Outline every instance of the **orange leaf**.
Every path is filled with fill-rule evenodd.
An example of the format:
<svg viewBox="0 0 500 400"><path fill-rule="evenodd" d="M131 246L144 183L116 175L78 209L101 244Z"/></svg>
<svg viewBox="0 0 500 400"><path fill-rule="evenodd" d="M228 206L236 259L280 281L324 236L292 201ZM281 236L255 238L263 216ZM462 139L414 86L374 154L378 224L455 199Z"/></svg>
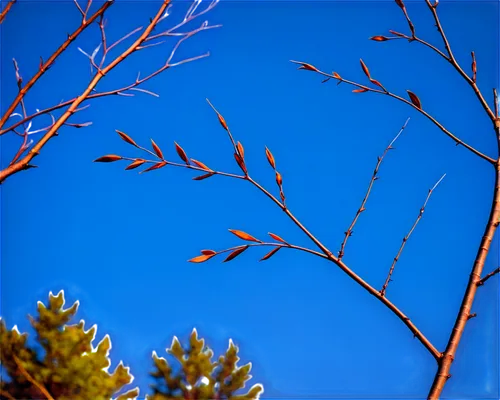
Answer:
<svg viewBox="0 0 500 400"><path fill-rule="evenodd" d="M237 163L242 170L245 174L246 176L247 172L247 169L245 164L242 158L236 153L234 153L234 157Z"/></svg>
<svg viewBox="0 0 500 400"><path fill-rule="evenodd" d="M215 251L211 250L203 250L200 252L204 255L213 255L218 254Z"/></svg>
<svg viewBox="0 0 500 400"><path fill-rule="evenodd" d="M117 161L122 159L122 157L117 155L107 155L100 157L93 161L96 162L112 162Z"/></svg>
<svg viewBox="0 0 500 400"><path fill-rule="evenodd" d="M269 252L262 258L258 261L263 261L269 259L271 257L281 249L281 247L279 246L277 246Z"/></svg>
<svg viewBox="0 0 500 400"><path fill-rule="evenodd" d="M279 236L273 233L269 232L269 236L276 240L281 242L287 244L287 242Z"/></svg>
<svg viewBox="0 0 500 400"><path fill-rule="evenodd" d="M381 35L376 35L378 36L374 36L370 38L371 40L378 41L385 41L390 40L390 39L386 37Z"/></svg>
<svg viewBox="0 0 500 400"><path fill-rule="evenodd" d="M297 69L302 69L317 72L319 72L318 69L310 64L304 63L302 63L300 67Z"/></svg>
<svg viewBox="0 0 500 400"><path fill-rule="evenodd" d="M134 169L138 167L146 162L144 159L136 159L135 161L128 165L125 169L125 170L129 170Z"/></svg>
<svg viewBox="0 0 500 400"><path fill-rule="evenodd" d="M361 93L366 92L369 90L365 88L361 88L359 89L355 89L351 92L356 93Z"/></svg>
<svg viewBox="0 0 500 400"><path fill-rule="evenodd" d="M360 63L363 70L363 71L368 78L370 78L370 74L368 69L366 65L365 64L362 59L360 59Z"/></svg>
<svg viewBox="0 0 500 400"><path fill-rule="evenodd" d="M340 75L338 73L334 72L333 73L333 77L340 80L342 79Z"/></svg>
<svg viewBox="0 0 500 400"><path fill-rule="evenodd" d="M374 79L370 79L370 82L378 86L384 90L385 90L381 83L378 81Z"/></svg>
<svg viewBox="0 0 500 400"><path fill-rule="evenodd" d="M266 147L266 156L268 161L274 170L276 168L275 164L275 160L270 150Z"/></svg>
<svg viewBox="0 0 500 400"><path fill-rule="evenodd" d="M116 130L116 131L124 141L136 147L138 147L138 146L133 139L126 134L118 130Z"/></svg>
<svg viewBox="0 0 500 400"><path fill-rule="evenodd" d="M407 91L407 92L411 100L411 101L417 108L421 109L421 103L419 99L415 94L408 90Z"/></svg>
<svg viewBox="0 0 500 400"><path fill-rule="evenodd" d="M168 163L166 161L162 161L162 162L155 163L155 164L148 168L140 172L141 173L147 172L161 168L167 165Z"/></svg>
<svg viewBox="0 0 500 400"><path fill-rule="evenodd" d="M205 170L210 171L212 170L206 166L206 165L201 162L194 159L191 159L192 162L197 166Z"/></svg>
<svg viewBox="0 0 500 400"><path fill-rule="evenodd" d="M152 146L157 156L161 159L164 159L163 154L161 150L157 144L151 138Z"/></svg>
<svg viewBox="0 0 500 400"><path fill-rule="evenodd" d="M188 158L184 150L175 142L174 141L176 149L176 150L180 158L188 165L190 165L189 162Z"/></svg>
<svg viewBox="0 0 500 400"><path fill-rule="evenodd" d="M237 146L238 151L241 157L244 159L244 149L242 144L238 141Z"/></svg>
<svg viewBox="0 0 500 400"><path fill-rule="evenodd" d="M187 261L191 262L196 263L201 263L206 261L213 257L216 254L204 254L193 258Z"/></svg>
<svg viewBox="0 0 500 400"><path fill-rule="evenodd" d="M227 131L229 130L228 127L228 126L225 120L222 115L217 112L217 114L219 121L224 129Z"/></svg>
<svg viewBox="0 0 500 400"><path fill-rule="evenodd" d="M280 173L276 171L276 181L278 186L281 187L282 185L282 177Z"/></svg>
<svg viewBox="0 0 500 400"><path fill-rule="evenodd" d="M243 240L257 242L261 243L263 242L259 240L250 235L245 232L238 230L234 230L230 229L228 230L239 238Z"/></svg>
<svg viewBox="0 0 500 400"><path fill-rule="evenodd" d="M192 178L194 180L198 180L196 181L203 180L210 177L214 175L214 173L212 172L207 174L206 174Z"/></svg>
<svg viewBox="0 0 500 400"><path fill-rule="evenodd" d="M243 246L242 246L230 253L229 256L222 262L226 262L230 261L239 255L246 250L249 246L247 245Z"/></svg>

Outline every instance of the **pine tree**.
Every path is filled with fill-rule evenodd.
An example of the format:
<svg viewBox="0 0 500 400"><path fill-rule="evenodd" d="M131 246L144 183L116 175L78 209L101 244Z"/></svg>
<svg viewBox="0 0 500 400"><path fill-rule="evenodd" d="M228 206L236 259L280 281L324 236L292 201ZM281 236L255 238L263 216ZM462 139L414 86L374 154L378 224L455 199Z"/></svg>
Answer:
<svg viewBox="0 0 500 400"><path fill-rule="evenodd" d="M63 290L56 295L49 294L48 307L38 301L38 318L29 317L32 326L36 333L36 341L42 349L31 348L27 343L28 333L20 334L16 326L8 330L3 319L0 322L0 343L2 375L8 375L9 379L0 383L0 400L24 399L91 400L108 400L116 396L116 400L124 400L137 397L140 391L136 388L120 394L124 387L134 380L127 367L120 363L111 374L107 370L111 363L108 355L112 345L108 334L93 348L96 331L96 325L85 331L83 320L73 325L68 325L78 310L79 302L75 302L71 307L64 309L65 300Z"/></svg>
<svg viewBox="0 0 500 400"><path fill-rule="evenodd" d="M189 345L184 348L175 336L172 342L172 346L166 351L177 361L177 368L173 368L165 358L160 357L153 351L153 359L155 366L155 371L151 373L156 382L152 385L153 395L147 396L147 400L188 399L204 400L215 399L249 400L258 399L263 392L263 385L255 384L245 393L240 392L245 386L245 382L253 377L249 374L251 367L251 362L238 368L238 348L230 339L227 351L214 362L211 361L214 354L212 350L206 346L203 339L199 339L195 328L189 337Z"/></svg>

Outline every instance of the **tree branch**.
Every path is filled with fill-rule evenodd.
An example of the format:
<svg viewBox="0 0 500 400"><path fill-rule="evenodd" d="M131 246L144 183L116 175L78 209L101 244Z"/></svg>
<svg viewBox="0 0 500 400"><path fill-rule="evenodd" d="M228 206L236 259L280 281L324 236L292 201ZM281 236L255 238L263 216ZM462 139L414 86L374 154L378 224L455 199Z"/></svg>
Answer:
<svg viewBox="0 0 500 400"><path fill-rule="evenodd" d="M48 400L54 400L54 399L48 391L43 385L35 380L22 365L19 359L14 355L13 356L14 360L16 364L23 376L41 392L47 399Z"/></svg>
<svg viewBox="0 0 500 400"><path fill-rule="evenodd" d="M341 260L345 253L345 249L348 239L352 235L354 227L362 212L363 212L367 209L365 207L373 186L374 182L378 179L377 175L381 164L386 155L393 148L392 146L402 133L406 127L409 120L408 118L394 139L390 143L385 150L382 155L377 158L377 163L374 170L366 193L359 208L356 213L355 216L346 232L338 254L338 259Z"/></svg>
<svg viewBox="0 0 500 400"><path fill-rule="evenodd" d="M2 24L6 16L11 9L14 4L18 0L10 0L0 14L0 24Z"/></svg>
<svg viewBox="0 0 500 400"><path fill-rule="evenodd" d="M386 291L389 284L392 280L391 278L395 268L396 264L398 261L407 242L418 224L422 217L428 202L433 192L439 184L444 178L446 174L444 174L432 188L428 192L427 196L423 205L420 209L419 214L407 235L403 238L402 243L393 261L389 271L388 275L384 284L380 292L381 296L385 296Z"/></svg>
<svg viewBox="0 0 500 400"><path fill-rule="evenodd" d="M457 145L461 145L473 153L493 164L495 164L496 160L484 154L457 137L449 131L433 117L421 108L418 103L416 104L388 91L383 86L381 90L372 88L349 80L343 79L338 73L329 74L318 69L310 64L302 62L291 60L291 62L300 65L299 69L303 69L315 72L323 76L327 77L327 80L334 79L340 83L344 83L360 88L356 90L357 93L370 92L386 95L402 102L410 106L425 116L431 121L444 133L449 137L454 140ZM381 88L380 82L376 81L374 83Z"/></svg>
<svg viewBox="0 0 500 400"><path fill-rule="evenodd" d="M27 82L25 86L20 89L16 97L0 119L0 130L19 104L26 94L48 69L52 66L54 62L67 48L73 41L101 15L113 4L113 0L107 0L88 20L83 22L73 34L69 35L65 42L55 51L47 61L41 64L38 70L32 78Z"/></svg>
<svg viewBox="0 0 500 400"><path fill-rule="evenodd" d="M500 271L500 267L499 267L496 269L484 276L484 278L483 278L477 282L477 286L481 286L484 285L485 282L496 274L498 274Z"/></svg>

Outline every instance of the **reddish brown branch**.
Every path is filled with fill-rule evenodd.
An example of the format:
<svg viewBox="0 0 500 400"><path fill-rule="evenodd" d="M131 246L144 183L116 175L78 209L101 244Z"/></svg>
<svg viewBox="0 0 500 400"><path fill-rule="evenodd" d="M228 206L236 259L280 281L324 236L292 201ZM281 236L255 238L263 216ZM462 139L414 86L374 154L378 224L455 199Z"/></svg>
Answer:
<svg viewBox="0 0 500 400"><path fill-rule="evenodd" d="M338 259L341 260L345 253L345 249L348 239L352 235L354 227L358 220L362 212L366 211L366 204L371 192L374 182L379 178L377 176L380 166L389 150L393 149L393 145L402 133L406 127L409 120L408 118L394 139L390 143L385 150L382 155L377 158L377 162L365 195L360 206L357 211L354 218L346 232L338 254Z"/></svg>
<svg viewBox="0 0 500 400"><path fill-rule="evenodd" d="M425 116L431 121L444 133L449 137L454 140L457 145L461 145L473 153L493 164L495 164L496 160L484 154L457 137L449 131L433 117L416 104L397 95L388 91L371 88L353 81L347 80L338 75L337 73L329 74L318 69L310 64L302 62L291 60L292 63L298 64L302 67L298 68L315 72L330 79L334 79L341 83L345 83L358 88L363 92L369 92L386 95L402 102L410 106Z"/></svg>
<svg viewBox="0 0 500 400"><path fill-rule="evenodd" d="M54 399L48 391L44 386L44 385L36 381L28 372L22 365L19 359L14 355L13 356L14 360L18 368L23 376L32 384L45 396L47 400L54 400Z"/></svg>
<svg viewBox="0 0 500 400"><path fill-rule="evenodd" d="M0 130L19 104L26 94L41 77L52 65L56 59L60 56L75 39L99 17L113 4L113 1L106 1L88 20L82 22L82 23L73 34L69 35L63 44L50 56L48 60L41 64L38 70L32 78L27 82L25 86L20 89L16 97L0 119Z"/></svg>
<svg viewBox="0 0 500 400"><path fill-rule="evenodd" d="M11 9L14 4L18 0L10 0L0 14L0 24L2 24L6 16Z"/></svg>
<svg viewBox="0 0 500 400"><path fill-rule="evenodd" d="M394 271L396 264L400 257L407 242L421 219L423 215L428 202L433 192L439 184L444 178L446 174L444 174L433 187L429 190L426 198L422 207L420 208L419 213L414 223L409 231L403 239L400 247L395 257L394 258L387 277L383 286L380 292L381 296L385 296L386 291L389 284L392 280L392 275Z"/></svg>
<svg viewBox="0 0 500 400"><path fill-rule="evenodd" d="M486 275L479 281L477 282L477 286L481 286L485 284L484 283L496 274L500 273L500 267L498 267L498 268L494 270Z"/></svg>

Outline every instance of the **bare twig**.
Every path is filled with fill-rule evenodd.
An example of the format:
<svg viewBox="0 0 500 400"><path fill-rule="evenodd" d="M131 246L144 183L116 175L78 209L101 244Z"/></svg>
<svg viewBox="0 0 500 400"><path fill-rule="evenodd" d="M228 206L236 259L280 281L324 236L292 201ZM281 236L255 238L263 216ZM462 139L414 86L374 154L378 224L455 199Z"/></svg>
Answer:
<svg viewBox="0 0 500 400"><path fill-rule="evenodd" d="M17 400L7 392L3 390L0 389L0 395L5 397L9 400Z"/></svg>
<svg viewBox="0 0 500 400"><path fill-rule="evenodd" d="M10 0L0 14L0 24L3 23L4 20L11 8L17 0Z"/></svg>
<svg viewBox="0 0 500 400"><path fill-rule="evenodd" d="M54 400L54 399L45 387L40 383L35 380L22 365L19 359L14 355L13 356L14 360L17 366L24 377L32 384L37 387L40 392L48 399L46 400Z"/></svg>
<svg viewBox="0 0 500 400"><path fill-rule="evenodd" d="M480 280L477 282L477 286L481 286L484 285L485 282L496 274L500 273L500 267L498 267L498 268L494 270L486 275Z"/></svg>
<svg viewBox="0 0 500 400"><path fill-rule="evenodd" d="M416 104L397 95L388 91L371 88L353 81L347 80L338 75L337 73L329 74L318 69L310 64L302 62L291 60L291 62L300 65L299 69L309 70L317 73L330 79L335 79L339 82L342 82L356 87L360 89L360 92L371 92L386 95L402 102L410 106L425 116L431 121L444 133L449 137L454 140L457 145L461 145L469 150L473 153L493 164L495 164L496 160L484 154L457 137L449 131L433 117Z"/></svg>
<svg viewBox="0 0 500 400"><path fill-rule="evenodd" d="M429 190L426 198L422 207L420 208L418 216L415 221L410 230L403 239L400 247L395 257L394 258L387 277L385 282L380 292L381 296L385 296L387 288L389 284L392 280L392 275L394 271L396 264L398 261L407 242L421 219L423 215L428 202L433 192L439 184L444 178L446 174L444 174L433 187Z"/></svg>
<svg viewBox="0 0 500 400"><path fill-rule="evenodd" d="M52 65L56 59L60 56L75 39L99 17L113 4L113 0L108 0L87 20L80 25L72 34L70 34L63 44L50 56L48 60L41 64L38 70L32 78L27 82L25 86L21 88L18 94L0 119L0 130L4 125L5 123L27 93L41 77Z"/></svg>
<svg viewBox="0 0 500 400"><path fill-rule="evenodd" d="M361 204L356 213L355 216L346 232L338 254L338 259L341 260L345 253L345 249L347 242L349 238L353 233L354 227L362 212L366 211L366 204L371 192L374 182L379 178L377 176L380 166L389 150L393 149L393 145L402 133L406 127L409 120L408 118L394 139L390 143L385 150L381 156L377 157L377 162L374 170L366 193L363 199Z"/></svg>

